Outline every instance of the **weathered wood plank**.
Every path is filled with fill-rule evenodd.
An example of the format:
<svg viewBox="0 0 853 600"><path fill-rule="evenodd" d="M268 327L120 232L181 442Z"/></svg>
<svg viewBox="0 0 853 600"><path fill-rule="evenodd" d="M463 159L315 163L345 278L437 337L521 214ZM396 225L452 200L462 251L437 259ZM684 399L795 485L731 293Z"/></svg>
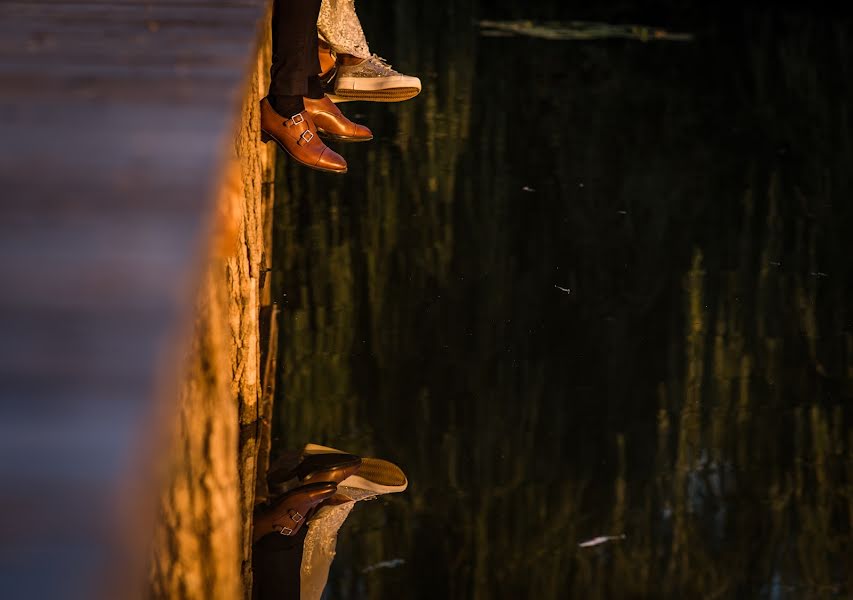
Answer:
<svg viewBox="0 0 853 600"><path fill-rule="evenodd" d="M255 49L266 0L192 0L157 2L127 0L39 1L0 3L0 285L0 471L5 490L0 499L0 586L4 598L131 598L143 595L144 567L157 493L155 466L164 447L170 402L176 395L181 343L190 330L196 290L208 256L223 165L229 156L247 80L256 63Z"/></svg>

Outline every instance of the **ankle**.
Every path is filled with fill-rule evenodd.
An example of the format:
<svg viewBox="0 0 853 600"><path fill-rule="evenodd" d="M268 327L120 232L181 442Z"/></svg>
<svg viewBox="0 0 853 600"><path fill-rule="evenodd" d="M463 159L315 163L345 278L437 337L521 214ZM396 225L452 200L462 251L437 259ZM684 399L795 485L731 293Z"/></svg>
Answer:
<svg viewBox="0 0 853 600"><path fill-rule="evenodd" d="M279 95L277 96L270 96L269 101L276 113L284 117L288 118L296 114L301 112L305 109L302 95L290 96L292 95Z"/></svg>
<svg viewBox="0 0 853 600"><path fill-rule="evenodd" d="M309 98L315 100L322 99L325 95L321 81L319 76L314 76L308 77L308 92L305 96Z"/></svg>

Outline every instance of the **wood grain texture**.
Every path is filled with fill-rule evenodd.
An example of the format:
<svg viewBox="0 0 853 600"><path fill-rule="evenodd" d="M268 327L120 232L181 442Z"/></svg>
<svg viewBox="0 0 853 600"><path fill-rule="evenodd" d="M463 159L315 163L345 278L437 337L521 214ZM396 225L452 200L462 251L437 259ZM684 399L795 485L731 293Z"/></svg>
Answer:
<svg viewBox="0 0 853 600"><path fill-rule="evenodd" d="M37 1L0 3L0 282L0 474L4 489L0 505L0 586L6 598L131 598L145 595L144 575L152 534L172 553L158 555L153 571L164 576L151 588L167 597L230 598L240 594L246 523L238 459L240 415L257 412L258 361L257 336L259 249L244 249L263 242L260 232L261 148L255 136L259 37L265 30L266 0L100 1ZM214 235L231 156L240 161L241 249L228 258L213 257ZM166 476L160 524L156 526L156 502ZM254 490L254 471L239 454ZM164 457L173 457L168 471L161 470Z"/></svg>
<svg viewBox="0 0 853 600"><path fill-rule="evenodd" d="M276 326L265 274L271 246L273 174L275 147L261 145L258 103L266 88L271 53L267 28L260 35L257 66L250 75L221 200L215 250L209 265L209 275L199 295L194 344L180 400L183 415L196 415L178 420L174 442L185 450L174 457L169 487L163 496L151 571L151 596L157 598L249 598L251 591L251 521L256 489L262 490L268 457L272 395L262 393L263 373L273 367L261 363L261 340L271 338L267 331ZM210 433L219 429L229 433L218 438ZM226 365L224 369L209 369L212 364ZM271 314L262 320L260 314Z"/></svg>

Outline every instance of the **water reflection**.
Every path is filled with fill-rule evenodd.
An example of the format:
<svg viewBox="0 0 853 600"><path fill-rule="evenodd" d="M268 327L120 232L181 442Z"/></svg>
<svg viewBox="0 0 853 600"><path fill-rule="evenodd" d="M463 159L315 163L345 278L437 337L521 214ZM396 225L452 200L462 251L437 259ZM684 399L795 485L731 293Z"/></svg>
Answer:
<svg viewBox="0 0 853 600"><path fill-rule="evenodd" d="M406 467L411 489L378 509L356 511L341 536L330 592L333 598L396 598L833 597L850 593L853 450L850 403L853 392L853 274L847 233L853 224L851 169L849 24L755 17L735 33L699 36L691 44L585 43L478 37L473 10L455 5L452 19L444 8L400 7L395 14L396 36L378 26L380 13L364 15L373 46L426 81L420 99L394 106L349 105L350 114L361 113L381 139L368 146L343 148L351 174L341 181L280 164L276 272L284 303L277 433L287 447L313 441L391 459ZM578 545L599 536L618 537L590 548Z"/></svg>

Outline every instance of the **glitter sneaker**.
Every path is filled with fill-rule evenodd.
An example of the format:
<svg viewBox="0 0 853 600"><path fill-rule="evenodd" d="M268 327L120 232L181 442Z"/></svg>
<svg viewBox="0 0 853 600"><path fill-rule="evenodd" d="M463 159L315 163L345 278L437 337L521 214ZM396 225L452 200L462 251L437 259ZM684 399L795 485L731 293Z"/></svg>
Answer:
<svg viewBox="0 0 853 600"><path fill-rule="evenodd" d="M334 82L334 95L329 94L333 101L338 102L352 101L397 102L407 100L419 94L421 90L421 82L419 78L402 74L396 71L382 58L374 54L355 65L338 65Z"/></svg>

